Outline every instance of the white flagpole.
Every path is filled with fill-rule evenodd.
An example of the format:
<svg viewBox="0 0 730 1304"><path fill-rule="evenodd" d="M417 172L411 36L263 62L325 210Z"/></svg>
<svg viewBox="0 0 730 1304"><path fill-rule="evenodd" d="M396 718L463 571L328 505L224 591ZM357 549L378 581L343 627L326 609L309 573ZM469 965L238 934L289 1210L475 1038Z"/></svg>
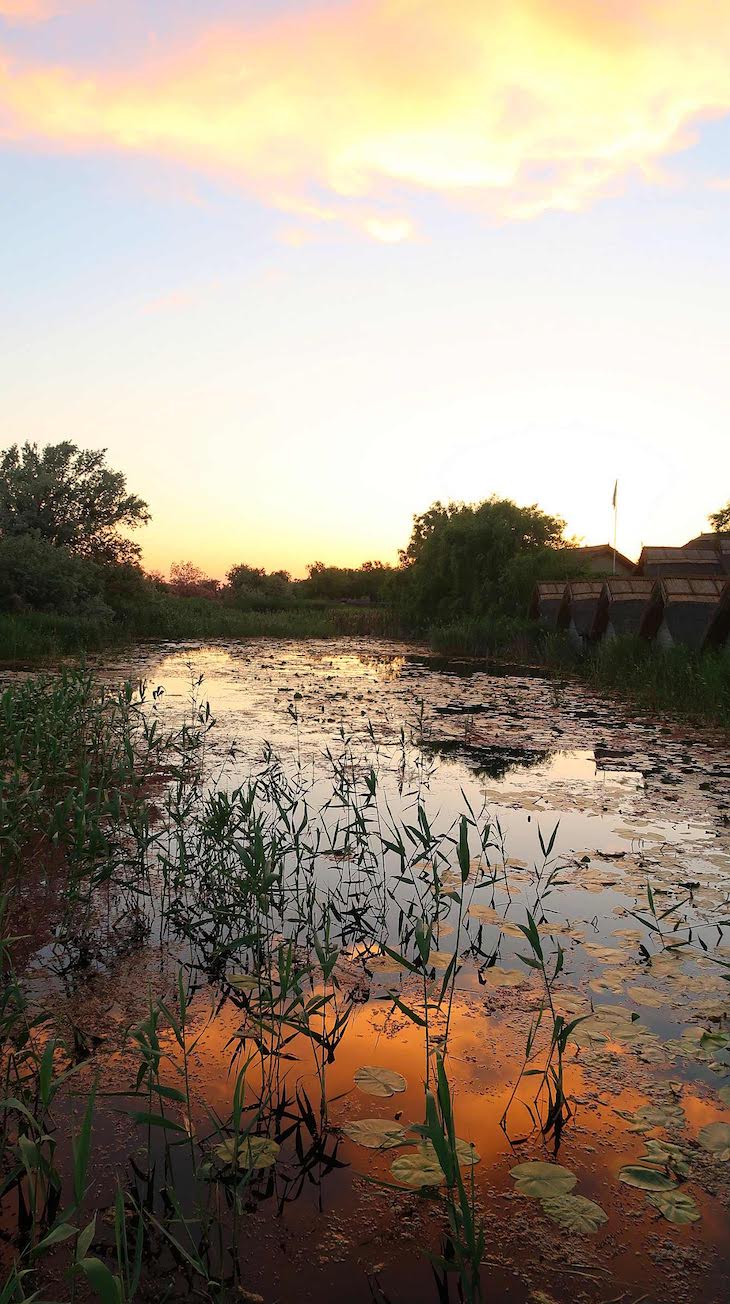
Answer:
<svg viewBox="0 0 730 1304"><path fill-rule="evenodd" d="M616 479L615 483L613 497L614 521L613 550L613 573L616 574L616 551L617 529L617 496L618 482Z"/></svg>

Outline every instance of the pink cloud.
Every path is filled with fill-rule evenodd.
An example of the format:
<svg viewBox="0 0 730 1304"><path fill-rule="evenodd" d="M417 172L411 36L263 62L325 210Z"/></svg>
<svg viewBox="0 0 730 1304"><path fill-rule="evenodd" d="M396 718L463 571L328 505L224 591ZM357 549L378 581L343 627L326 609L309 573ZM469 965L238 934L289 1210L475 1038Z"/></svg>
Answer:
<svg viewBox="0 0 730 1304"><path fill-rule="evenodd" d="M550 209L579 210L618 188L630 174L657 175L661 158L687 145L689 128L707 115L730 112L730 8L705 0L619 0L607 6L584 0L444 0L355 0L336 9L318 9L201 31L194 43L121 71L78 72L66 67L0 60L0 137L75 150L104 149L163 157L223 175L284 213L317 222L344 221L378 240L408 239L414 232L411 196L428 191L501 220L525 219Z"/></svg>
<svg viewBox="0 0 730 1304"><path fill-rule="evenodd" d="M35 24L56 16L93 3L93 0L0 0L0 17L18 24Z"/></svg>

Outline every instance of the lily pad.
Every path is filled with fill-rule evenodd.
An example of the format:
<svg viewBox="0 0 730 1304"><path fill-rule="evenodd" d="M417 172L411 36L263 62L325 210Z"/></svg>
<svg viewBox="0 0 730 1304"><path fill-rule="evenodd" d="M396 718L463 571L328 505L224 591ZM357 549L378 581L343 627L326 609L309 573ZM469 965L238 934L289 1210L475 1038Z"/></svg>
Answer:
<svg viewBox="0 0 730 1304"><path fill-rule="evenodd" d="M714 1122L702 1128L698 1135L699 1144L707 1151L713 1154L720 1160L725 1161L730 1160L730 1124L721 1122Z"/></svg>
<svg viewBox="0 0 730 1304"><path fill-rule="evenodd" d="M730 1085L719 1089L717 1094L721 1102L727 1106L730 1106Z"/></svg>
<svg viewBox="0 0 730 1304"><path fill-rule="evenodd" d="M663 1217L674 1224L688 1224L698 1221L701 1216L700 1211L691 1196L679 1188L669 1191L660 1191L647 1197L649 1202L662 1213Z"/></svg>
<svg viewBox="0 0 730 1304"><path fill-rule="evenodd" d="M371 1118L355 1120L344 1125L342 1130L354 1142L367 1148L384 1150L398 1146L405 1141L405 1130L399 1123L388 1119Z"/></svg>
<svg viewBox="0 0 730 1304"><path fill-rule="evenodd" d="M444 1182L444 1174L432 1148L420 1144L413 1152L403 1154L396 1158L391 1166L391 1173L395 1180L403 1184L416 1189L421 1187L436 1186Z"/></svg>
<svg viewBox="0 0 730 1304"><path fill-rule="evenodd" d="M453 958L453 953L440 950L434 950L429 953L428 965L438 968L446 968L451 962Z"/></svg>
<svg viewBox="0 0 730 1304"><path fill-rule="evenodd" d="M631 1121L629 1130L633 1132L645 1132L655 1128L663 1128L682 1127L684 1123L684 1112L678 1104L647 1104L639 1108L631 1114L621 1114Z"/></svg>
<svg viewBox="0 0 730 1304"><path fill-rule="evenodd" d="M493 987L509 987L521 985L529 981L528 976L522 971L505 968L495 965L484 970L482 976L486 984Z"/></svg>
<svg viewBox="0 0 730 1304"><path fill-rule="evenodd" d="M595 943L587 942L583 942L583 948L589 955L603 963L610 964L617 964L621 958L620 952L615 948Z"/></svg>
<svg viewBox="0 0 730 1304"><path fill-rule="evenodd" d="M568 1231L579 1234L592 1234L602 1225L608 1221L607 1216L603 1209L593 1201L582 1196L570 1194L563 1194L543 1199L542 1206L548 1216L561 1227Z"/></svg>
<svg viewBox="0 0 730 1304"><path fill-rule="evenodd" d="M228 978L229 985L238 991L247 992L258 990L259 984L259 980L257 976L243 973L231 974Z"/></svg>
<svg viewBox="0 0 730 1304"><path fill-rule="evenodd" d="M354 1081L358 1088L366 1094L379 1097L388 1097L405 1091L407 1086L406 1080L399 1072L380 1066L364 1065L354 1073Z"/></svg>
<svg viewBox="0 0 730 1304"><path fill-rule="evenodd" d="M666 1174L657 1169L637 1164L622 1167L618 1175L619 1181L625 1184L642 1189L652 1191L666 1191L674 1189L675 1184Z"/></svg>
<svg viewBox="0 0 730 1304"><path fill-rule="evenodd" d="M473 1144L456 1137L455 1143L456 1155L459 1166L475 1165L480 1162L481 1157ZM426 1139L419 1143L419 1148L428 1153L435 1163L439 1163L436 1154L431 1142Z"/></svg>
<svg viewBox="0 0 730 1304"><path fill-rule="evenodd" d="M639 1158L639 1164L648 1166L669 1167L676 1175L686 1177L690 1173L689 1157L690 1153L687 1149L672 1142L655 1140L649 1137L646 1142L646 1153Z"/></svg>
<svg viewBox="0 0 730 1304"><path fill-rule="evenodd" d="M626 977L618 970L606 970L603 975L590 981L589 986L591 990L600 993L607 993L616 994L621 992Z"/></svg>
<svg viewBox="0 0 730 1304"><path fill-rule="evenodd" d="M630 998L638 1004L648 1008L653 1008L658 1009L666 1007L667 1003L667 994L652 988L633 985L628 988L628 994Z"/></svg>
<svg viewBox="0 0 730 1304"><path fill-rule="evenodd" d="M539 1161L530 1161L521 1164L510 1170L510 1174L516 1181L518 1193L533 1198L546 1199L569 1193L576 1184L577 1176L566 1168L558 1164Z"/></svg>
<svg viewBox="0 0 730 1304"><path fill-rule="evenodd" d="M215 1153L224 1164L231 1165L237 1163L239 1168L246 1170L264 1169L274 1165L280 1152L280 1145L266 1136L251 1135L239 1138L237 1148L235 1138L228 1138L215 1147Z"/></svg>
<svg viewBox="0 0 730 1304"><path fill-rule="evenodd" d="M719 1032L704 1032L700 1040L701 1047L705 1050L723 1050L728 1046L730 1039L726 1034Z"/></svg>

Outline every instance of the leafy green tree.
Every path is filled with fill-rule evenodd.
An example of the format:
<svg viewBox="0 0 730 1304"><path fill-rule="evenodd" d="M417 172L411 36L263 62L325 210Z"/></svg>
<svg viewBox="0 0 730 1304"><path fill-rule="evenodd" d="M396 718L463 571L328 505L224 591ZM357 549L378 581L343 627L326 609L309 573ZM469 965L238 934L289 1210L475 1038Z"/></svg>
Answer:
<svg viewBox="0 0 730 1304"><path fill-rule="evenodd" d="M368 601L378 603L386 601L394 572L393 568L379 561L366 561L358 568L328 566L319 561L307 565L308 579L304 582L308 596L334 602L351 601Z"/></svg>
<svg viewBox="0 0 730 1304"><path fill-rule="evenodd" d="M409 615L423 622L471 616L480 617L498 610L507 614L523 614L533 579L552 572L554 554L566 547L565 522L542 511L537 505L522 507L507 499L493 497L478 504L435 503L428 511L415 517L410 542L401 555L403 570L403 603Z"/></svg>
<svg viewBox="0 0 730 1304"><path fill-rule="evenodd" d="M107 562L133 562L139 558L141 548L123 536L122 531L136 528L151 519L147 504L137 496L128 493L124 474L110 469L106 463L106 450L81 450L71 442L65 441L39 450L37 444L12 445L0 455L0 536L20 536L32 534L77 556Z"/></svg>
<svg viewBox="0 0 730 1304"><path fill-rule="evenodd" d="M268 574L264 568L253 567L244 563L239 563L231 568L226 575L227 588L226 597L236 605L247 607L271 600L283 601L291 596L292 586L291 576L287 571L281 570Z"/></svg>
<svg viewBox="0 0 730 1304"><path fill-rule="evenodd" d="M220 581L209 577L196 565L190 561L172 562L170 569L170 578L167 587L169 591L179 597L212 599L219 598L221 586Z"/></svg>
<svg viewBox="0 0 730 1304"><path fill-rule="evenodd" d="M730 500L728 503L717 511L709 516L709 520L714 530L718 533L723 533L730 532Z"/></svg>
<svg viewBox="0 0 730 1304"><path fill-rule="evenodd" d="M0 537L0 610L11 611L33 610L111 618L113 613L106 597L103 568L84 558L76 557L35 534Z"/></svg>

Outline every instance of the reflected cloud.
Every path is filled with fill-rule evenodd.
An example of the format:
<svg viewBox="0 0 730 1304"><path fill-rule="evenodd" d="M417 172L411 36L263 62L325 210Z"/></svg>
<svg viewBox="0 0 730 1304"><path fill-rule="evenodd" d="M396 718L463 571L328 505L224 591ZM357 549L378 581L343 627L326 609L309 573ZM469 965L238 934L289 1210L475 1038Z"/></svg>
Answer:
<svg viewBox="0 0 730 1304"><path fill-rule="evenodd" d="M730 14L708 0L640 1L599 6L584 0L499 0L487 7L479 0L355 0L336 9L318 7L201 29L189 44L120 70L86 69L0 56L0 118L4 139L54 144L72 150L106 149L172 158L232 180L277 209L316 222L342 222L378 241L397 242L415 235L414 200L422 192L436 193L497 220L527 219L550 209L579 211L635 174L655 182L658 159L691 143L691 128L704 117L730 110ZM50 8L40 0L24 5L0 0L0 14L30 17Z"/></svg>

